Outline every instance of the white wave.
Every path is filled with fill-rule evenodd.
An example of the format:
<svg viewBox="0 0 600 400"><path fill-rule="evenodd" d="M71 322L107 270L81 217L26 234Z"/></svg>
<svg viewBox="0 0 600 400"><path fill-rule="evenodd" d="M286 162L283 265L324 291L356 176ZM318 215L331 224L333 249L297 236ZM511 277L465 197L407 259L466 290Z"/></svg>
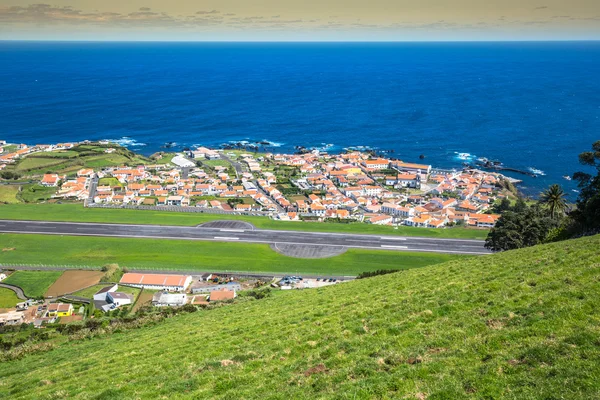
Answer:
<svg viewBox="0 0 600 400"><path fill-rule="evenodd" d="M125 136L119 139L104 139L106 140L113 143L117 144L123 147L138 147L147 146L147 144L145 143L139 142L134 139Z"/></svg>
<svg viewBox="0 0 600 400"><path fill-rule="evenodd" d="M533 173L537 175L544 176L547 174L543 171L539 169L532 167L528 167L528 170Z"/></svg>
<svg viewBox="0 0 600 400"><path fill-rule="evenodd" d="M476 156L470 153L454 152L455 155L456 153L456 158L461 160L465 160L465 161L474 159Z"/></svg>

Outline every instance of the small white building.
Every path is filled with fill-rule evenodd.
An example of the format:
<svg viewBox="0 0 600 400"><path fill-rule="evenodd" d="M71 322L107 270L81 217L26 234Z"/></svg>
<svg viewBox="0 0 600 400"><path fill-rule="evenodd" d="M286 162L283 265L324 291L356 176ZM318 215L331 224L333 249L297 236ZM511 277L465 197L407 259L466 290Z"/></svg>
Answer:
<svg viewBox="0 0 600 400"><path fill-rule="evenodd" d="M18 325L23 323L25 319L25 317L24 313L20 312L11 311L11 312L0 314L0 326L9 325Z"/></svg>
<svg viewBox="0 0 600 400"><path fill-rule="evenodd" d="M105 287L101 289L93 296L93 300L98 301L106 301L107 295L110 292L114 292L117 290L118 286L117 284L113 284L115 285Z"/></svg>
<svg viewBox="0 0 600 400"><path fill-rule="evenodd" d="M122 292L118 292L114 291L116 292L108 292L106 298L107 303L111 303L114 307L118 307L130 304L134 303L133 302L133 296L130 295Z"/></svg>
<svg viewBox="0 0 600 400"><path fill-rule="evenodd" d="M187 295L184 293L176 293L162 292L158 292L153 296L152 303L153 305L158 307L167 306L184 306L187 302Z"/></svg>

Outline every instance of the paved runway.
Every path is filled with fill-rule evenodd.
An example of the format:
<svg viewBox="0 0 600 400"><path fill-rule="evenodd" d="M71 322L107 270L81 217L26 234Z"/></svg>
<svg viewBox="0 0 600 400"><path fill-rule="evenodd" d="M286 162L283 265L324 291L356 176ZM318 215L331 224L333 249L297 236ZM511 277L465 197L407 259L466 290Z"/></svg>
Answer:
<svg viewBox="0 0 600 400"><path fill-rule="evenodd" d="M78 223L39 221L22 221L0 220L0 232L7 233L49 234L58 235L91 236L136 238L145 238L239 242L278 244L288 244L322 246L342 246L348 248L357 248L400 251L435 252L440 253L481 255L491 253L483 247L484 241L478 240L426 238L419 237L386 236L334 233L327 233L263 230L247 228L221 228L197 226L193 227L145 225Z"/></svg>

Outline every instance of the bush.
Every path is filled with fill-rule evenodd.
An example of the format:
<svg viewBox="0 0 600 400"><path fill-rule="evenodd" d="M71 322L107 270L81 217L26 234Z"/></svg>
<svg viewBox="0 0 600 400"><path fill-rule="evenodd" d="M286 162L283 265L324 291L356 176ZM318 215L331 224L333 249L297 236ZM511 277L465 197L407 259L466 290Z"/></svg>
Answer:
<svg viewBox="0 0 600 400"><path fill-rule="evenodd" d="M380 275L383 275L398 272L401 270L393 269L382 269L380 270L372 271L368 272L364 272L358 275L356 279L360 279L372 277Z"/></svg>

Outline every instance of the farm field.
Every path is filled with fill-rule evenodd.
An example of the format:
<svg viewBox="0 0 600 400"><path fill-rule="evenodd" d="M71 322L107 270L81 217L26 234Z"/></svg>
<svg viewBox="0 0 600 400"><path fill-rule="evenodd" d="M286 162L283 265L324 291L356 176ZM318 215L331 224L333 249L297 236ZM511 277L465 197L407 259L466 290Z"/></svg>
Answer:
<svg viewBox="0 0 600 400"><path fill-rule="evenodd" d="M597 399L600 392L600 348L598 340L600 281L600 235L482 257L451 261L444 264L339 284L321 289L293 291L259 300L246 298L228 306L179 315L133 330L82 340L60 337L53 349L2 363L0 397L13 399L72 398L267 399L417 399L421 400L504 399L558 399L581 400Z"/></svg>
<svg viewBox="0 0 600 400"><path fill-rule="evenodd" d="M98 283L104 274L103 272L99 271L69 270L63 273L48 289L45 294L46 297L58 297L87 287Z"/></svg>
<svg viewBox="0 0 600 400"><path fill-rule="evenodd" d="M0 287L0 309L3 309L15 307L17 303L21 302L23 300L20 300L12 290Z"/></svg>
<svg viewBox="0 0 600 400"><path fill-rule="evenodd" d="M3 203L11 204L20 203L17 197L19 190L20 185L0 185L0 204Z"/></svg>
<svg viewBox="0 0 600 400"><path fill-rule="evenodd" d="M134 313L142 307L151 304L153 296L155 292L147 290L143 290L138 297L136 302L133 307L131 312Z"/></svg>
<svg viewBox="0 0 600 400"><path fill-rule="evenodd" d="M34 298L42 298L48 289L63 273L63 271L51 271L45 270L43 271L16 271L3 281L3 283L14 285L22 288L26 296Z"/></svg>
<svg viewBox="0 0 600 400"><path fill-rule="evenodd" d="M4 245L13 248L13 251L0 253L0 263L9 264L38 264L42 259L46 265L61 265L99 267L112 263L131 269L165 270L182 271L188 270L203 271L238 271L269 272L299 274L354 275L367 271L382 269L406 269L415 268L464 257L464 256L435 253L399 252L380 250L351 249L338 256L321 259L304 259L288 257L275 252L266 244L192 241L180 240L140 239L22 234L0 234L0 239Z"/></svg>
<svg viewBox="0 0 600 400"><path fill-rule="evenodd" d="M291 222L275 221L265 217L252 216L173 212L121 209L84 208L82 204L9 204L0 206L0 219L35 220L78 222L120 223L192 226L216 220L237 220L249 222L260 229L346 233L390 235L421 237L454 238L469 239L483 239L487 237L488 230L472 229L459 227L444 229L438 229L403 227L396 229L386 226L358 223L350 224L307 222Z"/></svg>

